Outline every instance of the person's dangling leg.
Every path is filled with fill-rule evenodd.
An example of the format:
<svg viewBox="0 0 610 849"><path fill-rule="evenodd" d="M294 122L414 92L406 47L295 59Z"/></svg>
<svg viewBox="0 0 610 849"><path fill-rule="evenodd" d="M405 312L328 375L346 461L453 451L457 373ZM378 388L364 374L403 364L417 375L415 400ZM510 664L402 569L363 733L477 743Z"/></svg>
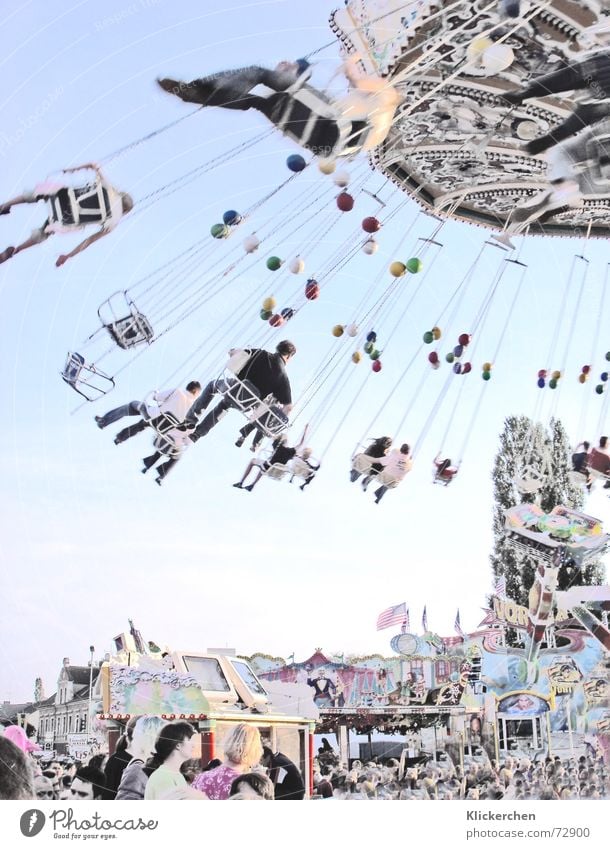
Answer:
<svg viewBox="0 0 610 849"><path fill-rule="evenodd" d="M149 469L162 457L161 453L157 451L153 454L144 458L143 459L143 467L141 471L145 475Z"/></svg>
<svg viewBox="0 0 610 849"><path fill-rule="evenodd" d="M141 415L141 410L140 408L141 402L137 401L133 401L110 411L102 416L95 416L95 420L99 428L102 429L126 416L134 416Z"/></svg>
<svg viewBox="0 0 610 849"><path fill-rule="evenodd" d="M581 67L577 64L573 66L567 66L533 81L524 89L512 92L507 92L501 96L510 103L516 105L522 104L523 100L537 97L539 98L568 91L587 88L588 82L583 75Z"/></svg>
<svg viewBox="0 0 610 849"><path fill-rule="evenodd" d="M207 435L212 428L216 426L221 419L226 415L231 405L230 400L225 398L215 407L208 414L189 436L189 439L194 442Z"/></svg>
<svg viewBox="0 0 610 849"><path fill-rule="evenodd" d="M118 432L115 438L115 443L118 444L123 442L131 438L144 430L150 426L148 421L142 419L141 421L129 426Z"/></svg>
<svg viewBox="0 0 610 849"><path fill-rule="evenodd" d="M162 485L163 481L171 469L175 466L179 459L178 457L168 459L165 463L158 466L157 469L158 474L155 481L158 485Z"/></svg>
<svg viewBox="0 0 610 849"><path fill-rule="evenodd" d="M610 115L610 102L606 101L595 103L580 104L564 122L547 134L528 143L525 148L532 155L538 154L578 133Z"/></svg>
<svg viewBox="0 0 610 849"><path fill-rule="evenodd" d="M354 482L360 477L362 473L357 471L356 469L351 469L350 472L350 482Z"/></svg>
<svg viewBox="0 0 610 849"><path fill-rule="evenodd" d="M4 203L0 204L0 215L8 214L13 206L23 204L29 204L36 203L39 199L34 192L27 192L15 197Z"/></svg>
<svg viewBox="0 0 610 849"><path fill-rule="evenodd" d="M381 486L381 487L374 491L375 499L375 503L379 503L380 501L383 497L388 488L387 486Z"/></svg>

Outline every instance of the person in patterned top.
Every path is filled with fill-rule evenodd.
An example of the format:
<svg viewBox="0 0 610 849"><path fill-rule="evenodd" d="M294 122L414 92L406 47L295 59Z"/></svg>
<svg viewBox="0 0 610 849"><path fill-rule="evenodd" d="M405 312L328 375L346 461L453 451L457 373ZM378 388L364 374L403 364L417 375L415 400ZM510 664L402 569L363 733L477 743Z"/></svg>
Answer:
<svg viewBox="0 0 610 849"><path fill-rule="evenodd" d="M193 782L192 787L205 793L210 800L223 800L228 799L233 781L244 773L248 772L260 762L263 752L262 743L258 729L241 722L233 728L226 740L224 746L225 759L221 765L213 769L200 774Z"/></svg>

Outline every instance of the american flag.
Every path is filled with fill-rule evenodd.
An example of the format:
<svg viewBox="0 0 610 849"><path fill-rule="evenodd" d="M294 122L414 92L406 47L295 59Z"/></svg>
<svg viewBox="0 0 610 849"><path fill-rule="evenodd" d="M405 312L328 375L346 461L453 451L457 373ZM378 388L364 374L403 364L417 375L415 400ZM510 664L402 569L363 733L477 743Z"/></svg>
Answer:
<svg viewBox="0 0 610 849"><path fill-rule="evenodd" d="M424 606L423 612L422 615L422 628L424 633L427 633L428 631L427 610L427 606Z"/></svg>
<svg viewBox="0 0 610 849"><path fill-rule="evenodd" d="M498 598L505 599L506 597L506 580L504 575L501 575L496 581L494 585L494 593Z"/></svg>
<svg viewBox="0 0 610 849"><path fill-rule="evenodd" d="M455 620L454 625L454 631L461 636L465 635L464 634L461 627L460 616L459 608L457 611Z"/></svg>
<svg viewBox="0 0 610 849"><path fill-rule="evenodd" d="M393 625L401 625L407 630L409 626L409 614L405 602L398 605L388 608L379 614L377 621L377 630L381 630L389 627Z"/></svg>

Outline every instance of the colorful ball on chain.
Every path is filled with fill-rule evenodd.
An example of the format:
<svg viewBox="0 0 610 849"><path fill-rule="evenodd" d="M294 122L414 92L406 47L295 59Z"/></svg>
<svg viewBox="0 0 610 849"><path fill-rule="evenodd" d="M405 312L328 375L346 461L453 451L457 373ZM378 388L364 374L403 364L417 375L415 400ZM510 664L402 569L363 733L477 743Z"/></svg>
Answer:
<svg viewBox="0 0 610 849"><path fill-rule="evenodd" d="M371 351L369 355L371 360L377 360L380 358L381 352L377 349L373 349L373 351Z"/></svg>
<svg viewBox="0 0 610 849"><path fill-rule="evenodd" d="M550 389L554 389L556 388L558 384L558 380L556 378L552 377L549 382L549 387Z"/></svg>
<svg viewBox="0 0 610 849"><path fill-rule="evenodd" d="M366 232L370 234L376 233L380 229L381 225L378 219L372 216L363 219L362 224L362 229Z"/></svg>
<svg viewBox="0 0 610 849"><path fill-rule="evenodd" d="M351 323L345 328L347 335L353 338L358 335L358 327L355 323Z"/></svg>
<svg viewBox="0 0 610 849"><path fill-rule="evenodd" d="M260 318L265 321L269 320L273 314L271 310L269 310L261 309L260 314Z"/></svg>
<svg viewBox="0 0 610 849"><path fill-rule="evenodd" d="M587 378L587 374L583 373L581 373L578 378L578 381L582 384L584 384L586 382Z"/></svg>
<svg viewBox="0 0 610 849"><path fill-rule="evenodd" d="M292 308L288 307L281 309L281 315L284 319L286 321L290 320L294 315L296 311Z"/></svg>
<svg viewBox="0 0 610 849"><path fill-rule="evenodd" d="M600 376L601 381L606 382L608 381L609 373L607 372L602 372Z"/></svg>
<svg viewBox="0 0 610 849"><path fill-rule="evenodd" d="M546 384L545 378L543 377L539 377L537 381L537 384L538 388L544 388Z"/></svg>
<svg viewBox="0 0 610 849"><path fill-rule="evenodd" d="M434 341L434 337L432 332L430 331L426 331L423 335L423 342L426 344L430 344Z"/></svg>
<svg viewBox="0 0 610 849"><path fill-rule="evenodd" d="M291 154L286 160L286 164L289 170L295 173L302 171L306 166L306 161L301 155L297 154Z"/></svg>
<svg viewBox="0 0 610 849"><path fill-rule="evenodd" d="M227 238L230 232L229 228L226 224L222 223L217 223L210 228L210 232L213 237L217 239L222 239Z"/></svg>
<svg viewBox="0 0 610 849"><path fill-rule="evenodd" d="M335 325L332 330L332 335L338 338L342 336L344 332L344 327L341 325Z"/></svg>
<svg viewBox="0 0 610 849"><path fill-rule="evenodd" d="M547 377L547 371L546 369L542 369L538 371L538 378L542 378L543 379Z"/></svg>
<svg viewBox="0 0 610 849"><path fill-rule="evenodd" d="M432 328L432 334L435 341L438 341L441 337L442 336L441 329L436 326Z"/></svg>
<svg viewBox="0 0 610 849"><path fill-rule="evenodd" d="M463 353L463 347L462 345L458 345L454 347L453 352L454 356L457 358L461 357Z"/></svg>
<svg viewBox="0 0 610 849"><path fill-rule="evenodd" d="M267 259L266 264L267 268L272 271L276 271L282 266L283 262L278 256L272 256Z"/></svg>
<svg viewBox="0 0 610 849"><path fill-rule="evenodd" d="M223 223L230 227L238 225L242 221L242 217L237 211L233 210L227 210L223 215Z"/></svg>
<svg viewBox="0 0 610 849"><path fill-rule="evenodd" d="M377 339L377 335L375 331L371 331L367 334L366 338L366 342L375 342Z"/></svg>
<svg viewBox="0 0 610 849"><path fill-rule="evenodd" d="M349 184L350 180L350 176L348 172L343 170L336 172L333 180L336 185L341 188L345 188Z"/></svg>
<svg viewBox="0 0 610 849"><path fill-rule="evenodd" d="M436 351L432 351L428 356L428 361L433 365L439 362L439 359L438 354Z"/></svg>
<svg viewBox="0 0 610 849"><path fill-rule="evenodd" d="M285 321L283 317L279 314L273 314L269 320L269 324L273 327L277 328L283 325Z"/></svg>
<svg viewBox="0 0 610 849"><path fill-rule="evenodd" d="M343 192L337 196L336 203L338 208L343 212L347 212L352 210L354 205L354 199L348 192Z"/></svg>
<svg viewBox="0 0 610 849"><path fill-rule="evenodd" d="M467 347L471 340L471 336L467 333L463 333L458 337L458 341L461 346L463 347Z"/></svg>
<svg viewBox="0 0 610 849"><path fill-rule="evenodd" d="M351 359L353 363L358 364L361 360L361 355L359 351L354 351L356 352L352 353Z"/></svg>
<svg viewBox="0 0 610 849"><path fill-rule="evenodd" d="M377 373L381 371L382 367L382 364L380 360L375 360L372 364L372 371Z"/></svg>
<svg viewBox="0 0 610 849"><path fill-rule="evenodd" d="M603 394L604 390L604 388L603 384L598 384L595 390L598 395L599 395Z"/></svg>
<svg viewBox="0 0 610 849"><path fill-rule="evenodd" d="M557 370L556 370L552 372L551 377L556 381L558 381L561 377L561 371Z"/></svg>
<svg viewBox="0 0 610 849"><path fill-rule="evenodd" d="M365 352L365 353L370 354L374 349L374 343L372 342L366 342L363 347Z"/></svg>
<svg viewBox="0 0 610 849"><path fill-rule="evenodd" d="M445 355L445 359L447 363L453 363L455 359L455 355L451 352L449 352Z"/></svg>
<svg viewBox="0 0 610 849"><path fill-rule="evenodd" d="M584 365L581 370L583 374L587 375L589 374L591 370L591 366L589 365Z"/></svg>
<svg viewBox="0 0 610 849"><path fill-rule="evenodd" d="M459 362L455 362L453 366L453 372L456 374L460 374L462 371L462 366Z"/></svg>
<svg viewBox="0 0 610 849"><path fill-rule="evenodd" d="M418 273L422 268L422 262L419 258L415 257L409 259L406 264L406 267L409 272L413 274Z"/></svg>
<svg viewBox="0 0 610 849"><path fill-rule="evenodd" d="M483 371L482 374L482 379L486 381L490 380L491 376L491 372L489 371Z"/></svg>
<svg viewBox="0 0 610 849"><path fill-rule="evenodd" d="M492 368L492 363L490 362L485 362L482 366L482 370L491 372Z"/></svg>
<svg viewBox="0 0 610 849"><path fill-rule="evenodd" d="M610 361L610 351L606 353L605 356L606 361Z"/></svg>
<svg viewBox="0 0 610 849"><path fill-rule="evenodd" d="M264 299L262 303L262 309L268 311L274 311L276 304L276 299L270 296Z"/></svg>
<svg viewBox="0 0 610 849"><path fill-rule="evenodd" d="M467 362L463 364L462 373L466 374L471 372L472 368L471 362Z"/></svg>
<svg viewBox="0 0 610 849"><path fill-rule="evenodd" d="M336 168L336 160L328 158L324 158L318 160L318 167L321 173L328 175L332 174Z"/></svg>
<svg viewBox="0 0 610 849"><path fill-rule="evenodd" d="M252 253L257 250L260 244L260 240L258 238L255 234L252 234L244 239L243 246L244 250L248 253Z"/></svg>
<svg viewBox="0 0 610 849"><path fill-rule="evenodd" d="M399 261L395 261L390 264L389 270L391 275L397 278L404 276L406 272L406 265Z"/></svg>
<svg viewBox="0 0 610 849"><path fill-rule="evenodd" d="M377 252L379 246L377 242L373 239L369 239L363 244L362 251L367 255L372 255Z"/></svg>
<svg viewBox="0 0 610 849"><path fill-rule="evenodd" d="M306 284L305 289L305 295L306 299L310 300L314 300L319 297L320 289L319 285L315 279L309 279Z"/></svg>

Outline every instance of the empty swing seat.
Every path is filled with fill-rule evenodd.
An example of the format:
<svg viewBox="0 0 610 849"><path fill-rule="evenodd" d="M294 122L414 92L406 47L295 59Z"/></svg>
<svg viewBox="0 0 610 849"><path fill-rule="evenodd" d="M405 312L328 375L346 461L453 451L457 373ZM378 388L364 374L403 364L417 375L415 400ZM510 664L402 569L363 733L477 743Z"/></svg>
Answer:
<svg viewBox="0 0 610 849"><path fill-rule="evenodd" d="M140 344L149 342L153 339L154 333L152 326L146 317L134 308L131 314L115 321L105 325L106 329L115 343L122 349L127 349L132 348Z"/></svg>
<svg viewBox="0 0 610 849"><path fill-rule="evenodd" d="M67 359L61 374L63 380L72 385L76 383L85 364L85 360L83 356L76 352L68 352Z"/></svg>
<svg viewBox="0 0 610 849"><path fill-rule="evenodd" d="M114 388L114 379L99 370L93 365L87 364L83 356L77 352L69 352L61 374L63 380L88 401L94 401L106 394Z"/></svg>

